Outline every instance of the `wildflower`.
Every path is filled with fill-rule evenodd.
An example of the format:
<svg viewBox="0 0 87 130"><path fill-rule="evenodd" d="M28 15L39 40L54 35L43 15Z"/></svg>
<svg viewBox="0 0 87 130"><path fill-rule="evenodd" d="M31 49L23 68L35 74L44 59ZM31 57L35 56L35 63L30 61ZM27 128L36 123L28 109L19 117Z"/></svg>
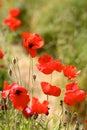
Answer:
<svg viewBox="0 0 87 130"><path fill-rule="evenodd" d="M66 90L73 90L73 91L78 89L78 83L77 82L73 82L66 85Z"/></svg>
<svg viewBox="0 0 87 130"><path fill-rule="evenodd" d="M61 72L63 70L63 66L61 62L58 60L58 59L54 61L54 67L55 71Z"/></svg>
<svg viewBox="0 0 87 130"><path fill-rule="evenodd" d="M1 48L0 51L0 59L2 59L4 55L4 54L3 52Z"/></svg>
<svg viewBox="0 0 87 130"><path fill-rule="evenodd" d="M74 106L76 102L75 99L76 96L74 92L72 91L68 91L65 93L64 100L65 104L72 106Z"/></svg>
<svg viewBox="0 0 87 130"><path fill-rule="evenodd" d="M40 114L44 114L48 115L49 112L47 111L49 110L48 106L49 102L46 100L44 100L41 104L38 99L39 98L33 97L32 99L32 103L31 107L28 107L24 108L23 112L22 110L22 114L27 118L31 117L31 116Z"/></svg>
<svg viewBox="0 0 87 130"><path fill-rule="evenodd" d="M7 81L4 81L4 88L2 94L1 92L2 98L6 99L9 94L11 89L14 84L15 83L8 85Z"/></svg>
<svg viewBox="0 0 87 130"><path fill-rule="evenodd" d="M56 71L61 72L63 67L62 68L62 64L58 61L60 60L53 60L52 56L46 55L47 54L40 56L38 59L39 64L36 65L39 71L40 71L45 74L50 74L54 71Z"/></svg>
<svg viewBox="0 0 87 130"><path fill-rule="evenodd" d="M69 77L67 78L71 80L75 78L76 78L79 73L80 75L80 71L77 71L75 66L69 65L67 65L63 67L63 72L66 77Z"/></svg>
<svg viewBox="0 0 87 130"><path fill-rule="evenodd" d="M61 90L59 87L55 86L52 85L46 82L41 82L41 87L43 92L48 95L55 96L60 96Z"/></svg>
<svg viewBox="0 0 87 130"><path fill-rule="evenodd" d="M75 94L76 96L75 100L77 101L75 102L80 102L84 101L86 96L86 92L82 90L77 90Z"/></svg>
<svg viewBox="0 0 87 130"><path fill-rule="evenodd" d="M53 66L52 65L53 61L52 63L53 60L51 56L47 55L43 55L41 56L40 56L38 60L39 64L36 65L39 71L40 71L45 74L51 74L53 71Z"/></svg>
<svg viewBox="0 0 87 130"><path fill-rule="evenodd" d="M33 97L32 102L31 108L31 112L32 116L34 113L43 114L48 114L48 108L49 110L48 106L49 102L46 100L44 100L41 104L38 99L39 98Z"/></svg>
<svg viewBox="0 0 87 130"><path fill-rule="evenodd" d="M39 63L41 64L45 64L53 61L53 60L52 56L45 54L41 56L40 56L38 60Z"/></svg>
<svg viewBox="0 0 87 130"><path fill-rule="evenodd" d="M20 15L20 10L16 8L11 8L13 9L10 9L9 13L12 17L16 17Z"/></svg>
<svg viewBox="0 0 87 130"><path fill-rule="evenodd" d="M23 44L28 53L30 54L33 59L37 54L37 50L38 48L42 48L44 44L44 41L38 34L34 33L33 34L28 32L24 32L22 35L23 40Z"/></svg>
<svg viewBox="0 0 87 130"><path fill-rule="evenodd" d="M7 25L8 25L11 30L17 30L20 25L21 27L21 21L18 19L14 17L10 16L9 16L2 22Z"/></svg>
<svg viewBox="0 0 87 130"><path fill-rule="evenodd" d="M22 86L17 85L19 84L14 84L10 92L10 99L14 107L15 108L19 110L23 110L27 105L30 100L27 90Z"/></svg>
<svg viewBox="0 0 87 130"><path fill-rule="evenodd" d="M86 96L86 92L82 90L81 91L78 87L78 83L76 82L72 82L74 83L69 83L71 84L66 85L66 90L64 100L65 103L71 106L75 105L75 103L76 103L79 102L77 103L84 101Z"/></svg>

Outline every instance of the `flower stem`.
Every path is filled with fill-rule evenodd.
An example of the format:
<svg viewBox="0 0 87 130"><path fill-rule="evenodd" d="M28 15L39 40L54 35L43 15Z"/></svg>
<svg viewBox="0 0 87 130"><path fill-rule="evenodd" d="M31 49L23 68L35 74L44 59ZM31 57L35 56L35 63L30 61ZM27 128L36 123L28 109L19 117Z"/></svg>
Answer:
<svg viewBox="0 0 87 130"><path fill-rule="evenodd" d="M22 86L21 74L18 62L17 60L17 67L19 74L19 84L21 84Z"/></svg>

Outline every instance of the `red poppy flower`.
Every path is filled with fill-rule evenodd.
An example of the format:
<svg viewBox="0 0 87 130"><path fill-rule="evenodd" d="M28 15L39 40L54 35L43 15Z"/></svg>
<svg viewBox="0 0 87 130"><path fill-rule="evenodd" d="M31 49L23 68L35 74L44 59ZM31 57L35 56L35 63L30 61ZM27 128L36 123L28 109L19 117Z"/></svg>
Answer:
<svg viewBox="0 0 87 130"><path fill-rule="evenodd" d="M72 106L74 106L76 102L75 101L75 97L76 97L74 92L72 91L68 91L70 92L65 93L64 100L65 104Z"/></svg>
<svg viewBox="0 0 87 130"><path fill-rule="evenodd" d="M30 54L33 59L37 54L37 50L38 48L42 48L44 44L44 41L38 34L34 33L33 34L28 32L24 32L22 35L23 40L23 44L28 53Z"/></svg>
<svg viewBox="0 0 87 130"><path fill-rule="evenodd" d="M3 22L4 24L8 25L11 30L17 30L20 25L21 25L21 21L15 18L15 17L10 16L6 18Z"/></svg>
<svg viewBox="0 0 87 130"><path fill-rule="evenodd" d="M60 96L61 90L59 87L55 86L52 85L46 82L41 82L41 87L43 92L48 95L55 96Z"/></svg>
<svg viewBox="0 0 87 130"><path fill-rule="evenodd" d="M59 72L61 72L63 70L63 66L61 62L60 62L58 58L56 61L55 59L53 66L54 64L54 69Z"/></svg>
<svg viewBox="0 0 87 130"><path fill-rule="evenodd" d="M39 98L33 97L32 99L32 103L31 107L28 107L24 108L23 112L22 110L22 114L27 118L28 118L36 114L44 114L48 115L49 114L48 110L49 110L48 106L49 102L46 100L44 100L41 104L38 99Z"/></svg>
<svg viewBox="0 0 87 130"><path fill-rule="evenodd" d="M80 75L80 71L77 71L75 66L69 65L67 65L63 67L63 72L66 77L69 77L67 78L71 80L75 78L76 78L79 73Z"/></svg>
<svg viewBox="0 0 87 130"><path fill-rule="evenodd" d="M2 98L6 99L4 98L8 98L7 97L9 94L11 89L15 83L8 85L8 84L5 80L4 83L4 88L2 94L1 92Z"/></svg>
<svg viewBox="0 0 87 130"><path fill-rule="evenodd" d="M20 15L20 10L16 8L12 8L14 9L10 9L9 13L12 17L16 17Z"/></svg>
<svg viewBox="0 0 87 130"><path fill-rule="evenodd" d="M66 85L66 90L74 90L72 91L79 89L78 87L78 83L77 82L73 82Z"/></svg>
<svg viewBox="0 0 87 130"><path fill-rule="evenodd" d="M53 61L53 60L52 56L45 54L41 56L40 56L38 60L39 63L41 64L45 64Z"/></svg>
<svg viewBox="0 0 87 130"><path fill-rule="evenodd" d="M50 63L49 63L45 65L38 64L36 65L38 70L45 74L51 74L53 72L53 68L50 67Z"/></svg>
<svg viewBox="0 0 87 130"><path fill-rule="evenodd" d="M2 59L4 55L2 50L0 48L0 59Z"/></svg>
<svg viewBox="0 0 87 130"><path fill-rule="evenodd" d="M60 60L53 60L52 56L50 56L46 54L41 56L38 58L38 60L39 64L36 65L39 71L40 71L45 74L50 74L54 71L56 71L61 72L63 68L63 65L58 61Z"/></svg>
<svg viewBox="0 0 87 130"><path fill-rule="evenodd" d="M33 115L34 113L43 114L41 113L45 114L48 114L48 106L49 102L46 100L44 100L41 104L37 98L33 97L32 101L31 110L31 114Z"/></svg>
<svg viewBox="0 0 87 130"><path fill-rule="evenodd" d="M86 92L82 90L77 90L75 94L76 96L76 100L75 98L76 102L80 102L84 101L86 96Z"/></svg>
<svg viewBox="0 0 87 130"><path fill-rule="evenodd" d="M14 107L15 108L19 110L22 110L26 107L30 100L27 90L23 87L18 85L19 84L15 84L12 88L10 92L10 99Z"/></svg>
<svg viewBox="0 0 87 130"><path fill-rule="evenodd" d="M78 83L76 82L72 82L74 83L71 83L67 85L66 86L66 90L64 100L65 103L71 106L75 105L76 102L80 102L84 101L86 96L86 92L82 90L81 91L78 87Z"/></svg>

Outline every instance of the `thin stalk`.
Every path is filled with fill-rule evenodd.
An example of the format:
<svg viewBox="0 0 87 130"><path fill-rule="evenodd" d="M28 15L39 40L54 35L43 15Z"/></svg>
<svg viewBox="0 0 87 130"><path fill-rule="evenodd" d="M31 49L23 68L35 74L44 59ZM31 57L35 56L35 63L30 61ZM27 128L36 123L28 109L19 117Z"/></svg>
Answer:
<svg viewBox="0 0 87 130"><path fill-rule="evenodd" d="M30 90L28 91L31 91L31 99L33 96L34 85L33 72L33 59L34 58L30 57L29 64L29 79L28 80L29 86L31 86Z"/></svg>
<svg viewBox="0 0 87 130"><path fill-rule="evenodd" d="M34 84L33 73L34 69L33 71L33 57L31 60L31 65L32 69L31 67L32 72L31 77L32 75L32 96L33 98L34 88Z"/></svg>
<svg viewBox="0 0 87 130"><path fill-rule="evenodd" d="M18 81L19 83L17 73L16 72L15 65L12 64L14 75L17 83Z"/></svg>
<svg viewBox="0 0 87 130"><path fill-rule="evenodd" d="M49 95L47 95L47 102L49 99Z"/></svg>
<svg viewBox="0 0 87 130"><path fill-rule="evenodd" d="M29 61L29 66L28 77L28 86L30 86L30 75L31 75L30 71L31 63L30 65L31 58ZM28 89L29 91L29 88Z"/></svg>
<svg viewBox="0 0 87 130"><path fill-rule="evenodd" d="M17 60L17 67L19 75L19 84L22 84L21 75L21 74L20 70L19 65Z"/></svg>

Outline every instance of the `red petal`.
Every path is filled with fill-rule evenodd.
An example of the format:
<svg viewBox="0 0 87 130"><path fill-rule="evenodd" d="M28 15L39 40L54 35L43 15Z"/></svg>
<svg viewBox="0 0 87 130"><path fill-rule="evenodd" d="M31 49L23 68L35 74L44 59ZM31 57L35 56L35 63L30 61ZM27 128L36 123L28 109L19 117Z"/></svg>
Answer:
<svg viewBox="0 0 87 130"><path fill-rule="evenodd" d="M45 82L41 82L41 87L44 93L48 95L55 96L60 96L61 90L59 87L48 84L50 83Z"/></svg>

